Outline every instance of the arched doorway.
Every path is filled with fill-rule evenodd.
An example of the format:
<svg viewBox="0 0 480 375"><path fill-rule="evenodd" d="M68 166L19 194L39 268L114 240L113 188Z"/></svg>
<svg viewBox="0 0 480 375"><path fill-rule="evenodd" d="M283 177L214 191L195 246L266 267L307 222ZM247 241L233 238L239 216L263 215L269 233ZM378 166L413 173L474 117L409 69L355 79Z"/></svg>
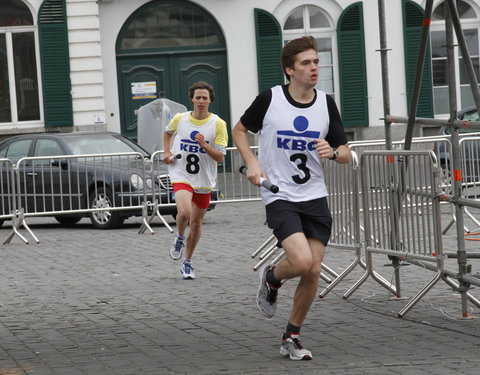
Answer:
<svg viewBox="0 0 480 375"><path fill-rule="evenodd" d="M136 10L125 22L117 38L116 49L121 122L121 133L132 139L137 140L137 109L160 96L183 104L190 110L191 106L188 96L188 87L193 83L201 80L209 82L215 89L216 97L209 110L216 113L226 121L230 122L226 49L223 34L213 16L196 5L186 1L169 1L160 0L150 2Z"/></svg>

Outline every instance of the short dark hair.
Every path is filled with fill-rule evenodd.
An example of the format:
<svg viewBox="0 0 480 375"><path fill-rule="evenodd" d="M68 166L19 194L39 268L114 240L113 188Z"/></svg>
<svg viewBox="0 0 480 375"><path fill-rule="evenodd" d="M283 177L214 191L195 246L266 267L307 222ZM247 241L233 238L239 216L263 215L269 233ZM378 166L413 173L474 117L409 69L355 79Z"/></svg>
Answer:
<svg viewBox="0 0 480 375"><path fill-rule="evenodd" d="M189 98L193 100L195 90L200 89L205 89L209 91L210 98L211 102L213 102L215 97L215 95L213 87L208 83L203 81L199 81L191 85L189 89Z"/></svg>
<svg viewBox="0 0 480 375"><path fill-rule="evenodd" d="M287 79L290 81L290 76L286 72L286 68L293 68L294 66L296 55L302 52L312 49L316 51L318 50L318 45L315 38L311 36L305 36L293 40L287 43L283 48L281 54L281 60L282 68Z"/></svg>

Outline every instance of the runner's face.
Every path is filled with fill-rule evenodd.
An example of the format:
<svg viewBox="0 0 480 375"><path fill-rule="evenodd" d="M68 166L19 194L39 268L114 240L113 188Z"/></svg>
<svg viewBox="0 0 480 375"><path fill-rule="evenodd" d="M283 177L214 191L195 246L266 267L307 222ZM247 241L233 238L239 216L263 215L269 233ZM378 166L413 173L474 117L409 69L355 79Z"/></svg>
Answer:
<svg viewBox="0 0 480 375"><path fill-rule="evenodd" d="M318 56L316 51L312 49L304 51L296 55L296 59L293 68L287 68L286 71L290 76L290 82L295 81L296 83L310 87L314 87L317 83L318 79L319 65L318 67L319 61Z"/></svg>
<svg viewBox="0 0 480 375"><path fill-rule="evenodd" d="M201 113L208 112L209 104L211 103L209 91L206 89L196 89L194 92L193 98L191 100L194 106L194 111L197 112Z"/></svg>

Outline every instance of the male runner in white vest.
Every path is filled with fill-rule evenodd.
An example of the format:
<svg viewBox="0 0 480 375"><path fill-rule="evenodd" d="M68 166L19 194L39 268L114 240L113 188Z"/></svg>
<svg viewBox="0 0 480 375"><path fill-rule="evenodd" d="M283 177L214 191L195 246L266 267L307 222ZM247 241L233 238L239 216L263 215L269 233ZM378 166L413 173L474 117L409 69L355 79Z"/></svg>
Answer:
<svg viewBox="0 0 480 375"><path fill-rule="evenodd" d="M340 116L333 98L316 88L319 74L319 61L316 40L312 37L304 37L290 41L282 50L281 63L289 84L275 87L259 94L233 129L234 142L247 164L247 177L251 183L260 186L260 177L264 177L280 188L276 195L266 189L261 189L262 199L265 205L268 224L287 255L277 266L266 265L260 272L261 281L257 294L257 305L268 319L275 315L278 290L285 280L300 277L294 297L292 309L280 349L281 355L288 356L293 360L312 359L312 353L301 345L299 338L300 329L316 295L325 248L330 238L332 219L327 202L327 191L320 159L327 158L340 163L348 163L351 157ZM259 144L258 160L249 147L248 131L258 134Z"/></svg>
<svg viewBox="0 0 480 375"><path fill-rule="evenodd" d="M194 269L191 263L192 256L201 236L203 219L209 205L212 191L216 187L217 169L217 162L223 161L228 141L226 122L216 115L209 112L209 105L214 99L214 91L211 85L203 81L193 84L189 89L189 97L194 107L193 111L176 114L165 128L164 137L164 156L163 161L169 165L169 175L174 189L177 212L176 220L177 226L177 231L170 249L170 255L172 259L177 260L181 258L185 247L185 255L181 268L181 273L184 279L195 279ZM181 154L181 159L172 159L171 155ZM189 228L188 236L184 236L188 225Z"/></svg>

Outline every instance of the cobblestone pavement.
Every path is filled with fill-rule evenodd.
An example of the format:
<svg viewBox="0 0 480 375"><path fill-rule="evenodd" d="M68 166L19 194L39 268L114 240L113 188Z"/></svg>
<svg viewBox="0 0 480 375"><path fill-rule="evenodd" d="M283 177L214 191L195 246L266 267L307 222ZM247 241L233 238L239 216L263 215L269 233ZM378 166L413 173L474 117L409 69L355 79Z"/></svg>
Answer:
<svg viewBox="0 0 480 375"><path fill-rule="evenodd" d="M203 235L194 258L196 281L180 280L179 263L169 259L168 251L171 235L157 220L154 225L155 234L138 234L140 219L129 219L122 229L106 231L93 229L86 218L72 228L61 226L49 218L28 219L28 223L41 242L26 245L17 236L11 243L0 247L0 375L32 374L91 375L130 374L433 374L478 374L480 365L479 353L480 331L479 309L469 303L469 319L462 318L460 297L441 280L402 320L395 317L404 304L434 276L432 272L413 265L401 267L403 298L392 298L385 289L369 278L347 301L341 296L364 272L358 267L324 299L316 299L302 330L302 342L315 355L312 361L291 361L279 355L280 338L286 324L296 282L287 282L280 292L277 314L271 321L263 319L254 302L259 275L251 270L255 262L249 255L271 234L264 223L264 210L260 202L221 205L207 214ZM353 252L328 248L326 263L338 273L353 260ZM375 268L388 280L393 280L393 269L384 255L375 257ZM449 250L455 249L454 228L444 238ZM6 224L0 231L2 241L10 232ZM478 265L473 263L474 271L478 272ZM480 297L476 288L471 293ZM475 246L475 242L469 241L468 246Z"/></svg>

